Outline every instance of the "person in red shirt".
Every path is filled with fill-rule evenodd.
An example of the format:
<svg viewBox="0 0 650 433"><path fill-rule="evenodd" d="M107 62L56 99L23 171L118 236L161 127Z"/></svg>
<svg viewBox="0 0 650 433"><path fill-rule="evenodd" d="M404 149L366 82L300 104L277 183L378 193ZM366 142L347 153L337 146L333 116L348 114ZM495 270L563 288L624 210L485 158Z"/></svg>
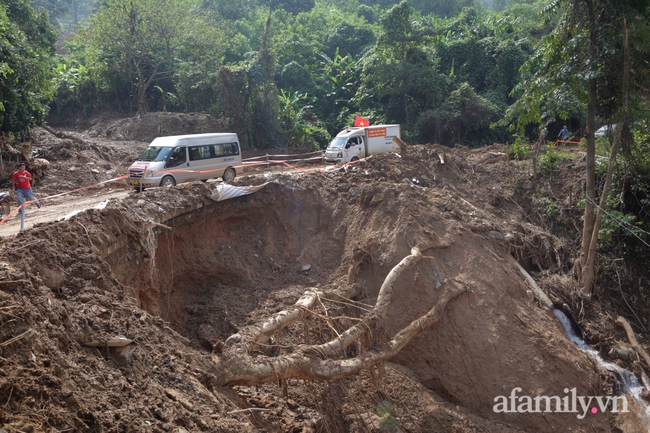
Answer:
<svg viewBox="0 0 650 433"><path fill-rule="evenodd" d="M34 197L31 186L30 181L32 178L31 174L25 170L25 163L22 162L17 165L18 170L12 174L12 190L17 190L17 196L18 206L21 206L27 199L35 201L36 206L40 209L41 205L40 202ZM23 213L24 209L22 207L19 212Z"/></svg>

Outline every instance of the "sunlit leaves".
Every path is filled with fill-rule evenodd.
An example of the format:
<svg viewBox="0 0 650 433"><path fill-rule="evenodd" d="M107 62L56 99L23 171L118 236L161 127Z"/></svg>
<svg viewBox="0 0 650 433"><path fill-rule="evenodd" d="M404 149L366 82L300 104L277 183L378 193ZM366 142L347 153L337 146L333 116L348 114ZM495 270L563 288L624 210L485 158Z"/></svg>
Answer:
<svg viewBox="0 0 650 433"><path fill-rule="evenodd" d="M46 14L36 14L25 0L3 0L0 5L0 131L14 133L19 135L34 126L42 123L48 110L47 103L53 95L53 87L49 75L54 49L55 34L48 22Z"/></svg>

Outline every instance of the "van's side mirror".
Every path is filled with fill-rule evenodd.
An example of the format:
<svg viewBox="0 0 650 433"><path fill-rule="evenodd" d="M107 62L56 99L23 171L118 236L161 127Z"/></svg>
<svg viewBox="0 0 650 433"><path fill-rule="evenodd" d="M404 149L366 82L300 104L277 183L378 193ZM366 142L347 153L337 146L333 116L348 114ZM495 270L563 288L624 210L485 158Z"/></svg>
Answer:
<svg viewBox="0 0 650 433"><path fill-rule="evenodd" d="M351 143L348 142L345 146L345 149L349 149L351 147Z"/></svg>

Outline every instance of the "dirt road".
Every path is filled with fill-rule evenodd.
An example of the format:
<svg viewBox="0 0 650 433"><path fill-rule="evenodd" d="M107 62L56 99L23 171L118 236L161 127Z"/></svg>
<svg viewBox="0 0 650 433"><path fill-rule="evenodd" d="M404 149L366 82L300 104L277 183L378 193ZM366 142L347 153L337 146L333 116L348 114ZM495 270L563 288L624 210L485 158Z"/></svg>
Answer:
<svg viewBox="0 0 650 433"><path fill-rule="evenodd" d="M92 208L107 200L118 200L125 197L132 192L124 189L118 189L111 187L107 187L99 190L82 191L77 193L51 198L37 196L41 200L42 206L39 210L34 204L27 206L25 217L25 229L27 230L37 224L49 222L64 218L73 212L82 211ZM7 220L4 224L0 225L0 237L6 237L16 235L20 230L21 219L19 214L17 213ZM15 207L15 201L12 205L12 211Z"/></svg>

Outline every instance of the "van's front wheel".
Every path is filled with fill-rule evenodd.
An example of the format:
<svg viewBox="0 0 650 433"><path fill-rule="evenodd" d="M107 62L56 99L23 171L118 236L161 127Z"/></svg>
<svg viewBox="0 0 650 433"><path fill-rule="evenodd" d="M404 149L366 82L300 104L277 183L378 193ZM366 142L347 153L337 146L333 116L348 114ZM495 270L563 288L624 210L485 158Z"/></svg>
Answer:
<svg viewBox="0 0 650 433"><path fill-rule="evenodd" d="M160 186L165 187L171 187L176 185L176 183L175 179L171 176L167 175L161 180Z"/></svg>
<svg viewBox="0 0 650 433"><path fill-rule="evenodd" d="M223 181L227 183L231 182L235 179L236 175L236 174L234 170L235 169L229 168L225 170L222 177Z"/></svg>
<svg viewBox="0 0 650 433"><path fill-rule="evenodd" d="M360 159L356 156L355 156L353 157L352 157L350 161L352 162L357 161Z"/></svg>

